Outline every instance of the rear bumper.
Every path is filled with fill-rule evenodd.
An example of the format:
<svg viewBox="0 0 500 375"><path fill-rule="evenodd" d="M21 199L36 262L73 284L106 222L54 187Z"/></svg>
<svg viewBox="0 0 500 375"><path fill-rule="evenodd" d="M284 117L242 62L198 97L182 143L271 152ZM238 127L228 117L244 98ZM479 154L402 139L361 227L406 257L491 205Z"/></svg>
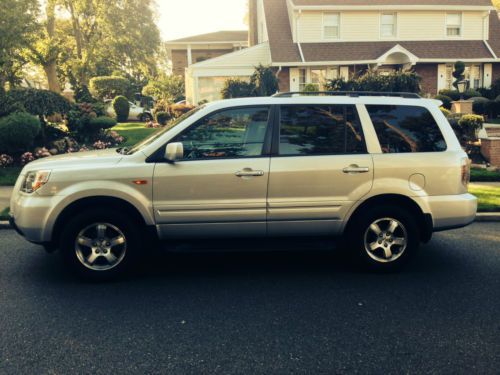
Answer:
<svg viewBox="0 0 500 375"><path fill-rule="evenodd" d="M460 194L462 195L440 196L434 196L426 197L427 204L430 210L433 222L433 232L463 227L468 225L475 221L477 210L477 198L470 194Z"/></svg>

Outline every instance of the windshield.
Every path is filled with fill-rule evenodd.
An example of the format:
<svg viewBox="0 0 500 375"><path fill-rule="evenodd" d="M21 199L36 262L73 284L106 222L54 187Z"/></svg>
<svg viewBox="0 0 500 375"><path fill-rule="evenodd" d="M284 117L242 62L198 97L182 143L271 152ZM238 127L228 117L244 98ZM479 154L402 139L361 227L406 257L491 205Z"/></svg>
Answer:
<svg viewBox="0 0 500 375"><path fill-rule="evenodd" d="M170 123L164 127L155 132L148 137L133 146L132 148L123 150L122 153L126 153L128 155L134 154L155 141L159 138L164 134L178 125L188 118L190 117L205 107L206 106L199 106L181 116Z"/></svg>

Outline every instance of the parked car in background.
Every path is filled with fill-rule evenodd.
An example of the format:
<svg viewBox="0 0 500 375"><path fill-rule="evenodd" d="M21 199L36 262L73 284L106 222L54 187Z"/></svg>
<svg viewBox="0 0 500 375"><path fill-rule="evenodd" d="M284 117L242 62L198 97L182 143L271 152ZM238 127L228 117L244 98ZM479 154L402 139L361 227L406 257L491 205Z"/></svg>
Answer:
<svg viewBox="0 0 500 375"><path fill-rule="evenodd" d="M145 122L150 121L154 118L150 110L143 107L139 106L132 102L129 102L130 108L128 120L131 121L141 121ZM108 116L115 118L116 116L112 103L112 100L109 99L104 101L105 105L105 109Z"/></svg>
<svg viewBox="0 0 500 375"><path fill-rule="evenodd" d="M25 166L16 184L11 202L11 223L29 241L43 244L49 249L60 249L69 265L82 275L92 278L104 278L116 275L135 264L139 255L146 253L148 241L218 237L232 241L236 238L316 236L341 237L346 248L366 266L378 270L395 270L415 254L420 243L430 241L433 232L462 227L472 223L476 215L477 199L468 192L470 162L435 100L423 99L413 94L390 94L363 96L359 93L349 93L342 96L306 96L290 93L272 97L233 99L199 106L130 149L106 150L40 159Z"/></svg>

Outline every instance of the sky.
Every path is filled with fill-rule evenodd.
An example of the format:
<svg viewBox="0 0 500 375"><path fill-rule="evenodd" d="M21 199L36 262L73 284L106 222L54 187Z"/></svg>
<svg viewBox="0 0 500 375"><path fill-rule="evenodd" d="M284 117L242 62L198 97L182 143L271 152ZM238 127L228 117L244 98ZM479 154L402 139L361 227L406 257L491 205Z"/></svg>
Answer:
<svg viewBox="0 0 500 375"><path fill-rule="evenodd" d="M248 29L244 22L246 12L247 0L156 0L159 12L158 26L160 28L163 40L171 40L193 35L202 34L222 30L243 30Z"/></svg>

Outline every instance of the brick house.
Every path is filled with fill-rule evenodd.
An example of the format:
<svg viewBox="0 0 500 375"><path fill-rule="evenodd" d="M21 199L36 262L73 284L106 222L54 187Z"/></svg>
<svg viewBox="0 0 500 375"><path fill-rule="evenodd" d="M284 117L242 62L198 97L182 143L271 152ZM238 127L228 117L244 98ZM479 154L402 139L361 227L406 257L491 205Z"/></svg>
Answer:
<svg viewBox="0 0 500 375"><path fill-rule="evenodd" d="M425 94L434 95L440 90L451 88L453 65L458 59L466 63L466 77L474 88L489 87L493 81L500 78L500 18L489 0L250 0L250 29L249 34L250 48L213 59L191 65L187 70L186 82L188 100L194 103L204 100L216 100L219 96L221 82L230 77L247 79L257 64L271 65L275 68L280 84L280 91L300 91L306 84L313 84L322 89L326 79L339 78L347 79L353 75L370 69L383 74L398 70L413 70L423 78L422 89Z"/></svg>
<svg viewBox="0 0 500 375"><path fill-rule="evenodd" d="M173 74L180 75L184 75L186 68L192 64L210 59L248 47L248 31L245 30L241 31L223 31L193 36L169 41L165 42L168 56L172 62L172 68Z"/></svg>

